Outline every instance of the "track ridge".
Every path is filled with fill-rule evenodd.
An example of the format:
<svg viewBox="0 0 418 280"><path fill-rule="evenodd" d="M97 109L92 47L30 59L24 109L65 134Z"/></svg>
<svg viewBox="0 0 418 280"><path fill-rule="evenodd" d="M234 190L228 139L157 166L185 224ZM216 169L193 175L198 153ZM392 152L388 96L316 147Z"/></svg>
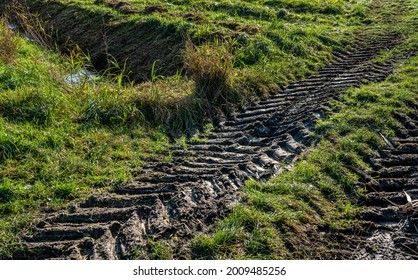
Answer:
<svg viewBox="0 0 418 280"><path fill-rule="evenodd" d="M203 231L239 200L239 191L247 179L266 180L291 167L296 158L314 142L311 131L316 121L322 118L328 111L327 102L348 88L365 83L384 80L392 71L396 58L380 63L371 61L381 50L389 50L400 44L401 40L396 34L365 43L361 41L349 51L334 53L334 61L315 75L301 81L293 83L277 93L222 122L213 130L205 143L188 143L187 151L179 147L173 150L173 162L144 165L133 182L115 187L114 191L108 194L92 196L83 202L56 213L47 213L30 234L21 238L25 249L16 253L14 258L21 259L128 259L134 257L145 257L151 240L163 240L174 248L175 257L181 257L183 250L195 233Z"/></svg>

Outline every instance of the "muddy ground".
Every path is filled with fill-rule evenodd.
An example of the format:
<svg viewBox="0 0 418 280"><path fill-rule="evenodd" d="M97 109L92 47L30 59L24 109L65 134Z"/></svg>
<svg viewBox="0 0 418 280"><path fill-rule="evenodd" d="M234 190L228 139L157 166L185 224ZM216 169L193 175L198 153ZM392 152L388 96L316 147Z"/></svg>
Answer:
<svg viewBox="0 0 418 280"><path fill-rule="evenodd" d="M105 195L93 196L80 203L58 212L46 212L31 234L21 237L26 249L17 252L14 258L23 259L114 259L145 258L151 241L162 240L173 248L175 258L189 258L187 249L193 237L198 233L210 231L215 221L225 215L240 199L240 192L246 179L267 180L289 168L302 152L315 143L311 131L316 121L324 117L328 112L327 102L351 87L366 83L384 80L392 71L397 58L390 59L384 63L372 62L373 58L382 50L390 50L402 42L398 36L393 35L371 41L359 39L349 51L334 53L333 62L310 78L289 85L284 89L223 121L211 131L207 141L203 143L189 143L186 151L180 147L173 151L173 162L143 166L137 173L137 177L132 183L116 186L113 192ZM370 191L364 203L370 208L362 214L365 220L371 221L365 235L358 235L358 240L343 241L351 246L350 253L339 254L340 257L365 259L386 258L416 258L416 207L409 208L404 191L415 201L418 195L416 180L417 138L417 117L400 115L405 127L398 132L398 138L391 140L389 147L375 156L375 173L369 175L364 172L364 182ZM379 179L366 180L372 176Z"/></svg>
<svg viewBox="0 0 418 280"><path fill-rule="evenodd" d="M361 213L362 219L373 222L366 230L365 236L357 240L358 244L354 249L354 258L359 259L418 259L418 131L418 103L410 104L415 110L411 115L397 114L398 120L402 123L402 127L398 129L394 139L385 139L387 146L376 153L372 160L374 171L363 174L364 184L369 191L363 203L368 207Z"/></svg>

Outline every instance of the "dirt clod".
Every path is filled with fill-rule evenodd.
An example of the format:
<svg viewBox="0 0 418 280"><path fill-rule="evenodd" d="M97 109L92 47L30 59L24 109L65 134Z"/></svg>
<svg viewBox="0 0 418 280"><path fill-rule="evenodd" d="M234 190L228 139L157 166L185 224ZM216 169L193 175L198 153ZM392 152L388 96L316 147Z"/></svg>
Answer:
<svg viewBox="0 0 418 280"><path fill-rule="evenodd" d="M104 5L111 8L115 9L124 14L134 14L139 12L139 10L135 8L132 4L127 2L115 0L95 0L94 4L95 3L97 5Z"/></svg>
<svg viewBox="0 0 418 280"><path fill-rule="evenodd" d="M168 12L168 9L166 8L161 5L148 5L150 6L146 6L142 12L144 14L162 13Z"/></svg>

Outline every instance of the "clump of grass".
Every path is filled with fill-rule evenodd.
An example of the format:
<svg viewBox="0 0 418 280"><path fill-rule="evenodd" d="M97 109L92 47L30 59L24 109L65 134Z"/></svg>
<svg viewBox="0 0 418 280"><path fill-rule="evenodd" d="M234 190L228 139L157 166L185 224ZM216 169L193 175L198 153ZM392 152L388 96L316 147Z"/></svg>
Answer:
<svg viewBox="0 0 418 280"><path fill-rule="evenodd" d="M160 260L168 260L173 258L173 253L171 247L163 241L159 240L157 241L150 240L149 243L150 248L150 252L149 259Z"/></svg>
<svg viewBox="0 0 418 280"><path fill-rule="evenodd" d="M136 107L129 103L129 101L125 95L116 93L110 88L103 87L97 95L92 95L87 99L81 114L81 119L83 122L94 123L104 125L127 125L131 124L134 125L140 121L141 114Z"/></svg>
<svg viewBox="0 0 418 280"><path fill-rule="evenodd" d="M186 132L199 125L205 120L206 108L205 99L197 97L191 94L193 87L191 81L184 79L182 76L178 75L174 77L159 77L155 81L143 83L139 85L127 85L116 83L110 83L106 80L102 81L98 81L93 85L80 85L72 90L82 102L82 109L78 117L79 121L84 124L105 125L109 127L123 126L126 127L134 127L140 124L146 124L152 127L160 127L168 132L177 134Z"/></svg>
<svg viewBox="0 0 418 280"><path fill-rule="evenodd" d="M6 64L13 64L15 60L16 53L18 49L19 41L18 43L18 38L13 35L14 32L10 29L8 20L6 17L2 17L1 19L0 17L0 62L2 62Z"/></svg>
<svg viewBox="0 0 418 280"><path fill-rule="evenodd" d="M180 75L175 78L161 78L156 81L144 83L136 88L137 93L133 94L132 99L134 103L140 110L143 115L145 121L155 126L162 125L168 131L176 134L189 131L203 122L207 116L207 105L202 97L198 97L191 94L193 86L191 82L182 78Z"/></svg>
<svg viewBox="0 0 418 280"><path fill-rule="evenodd" d="M77 191L81 190L80 189L78 186L73 183L59 183L55 186L54 190L54 194L55 198L62 199L73 199L77 197Z"/></svg>
<svg viewBox="0 0 418 280"><path fill-rule="evenodd" d="M195 89L197 96L200 96L206 99L211 104L221 104L226 102L230 102L233 92L232 86L233 68L234 63L233 58L226 44L222 44L217 40L213 43L207 43L199 47L194 46L190 41L187 44L185 55L185 65L188 73L191 77L195 84Z"/></svg>

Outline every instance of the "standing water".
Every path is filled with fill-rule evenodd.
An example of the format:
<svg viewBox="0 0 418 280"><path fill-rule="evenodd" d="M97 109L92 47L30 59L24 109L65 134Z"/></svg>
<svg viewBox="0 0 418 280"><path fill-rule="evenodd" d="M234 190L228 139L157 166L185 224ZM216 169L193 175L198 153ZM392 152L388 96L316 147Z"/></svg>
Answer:
<svg viewBox="0 0 418 280"><path fill-rule="evenodd" d="M94 73L93 72L83 68L75 70L65 78L65 82L71 85L77 85L83 82L92 82L98 79L98 75ZM10 23L9 22L8 27L8 28L13 31L17 31L18 30L18 26L16 24ZM32 42L36 42L35 40L31 38L26 34L22 34L22 37L26 40Z"/></svg>

